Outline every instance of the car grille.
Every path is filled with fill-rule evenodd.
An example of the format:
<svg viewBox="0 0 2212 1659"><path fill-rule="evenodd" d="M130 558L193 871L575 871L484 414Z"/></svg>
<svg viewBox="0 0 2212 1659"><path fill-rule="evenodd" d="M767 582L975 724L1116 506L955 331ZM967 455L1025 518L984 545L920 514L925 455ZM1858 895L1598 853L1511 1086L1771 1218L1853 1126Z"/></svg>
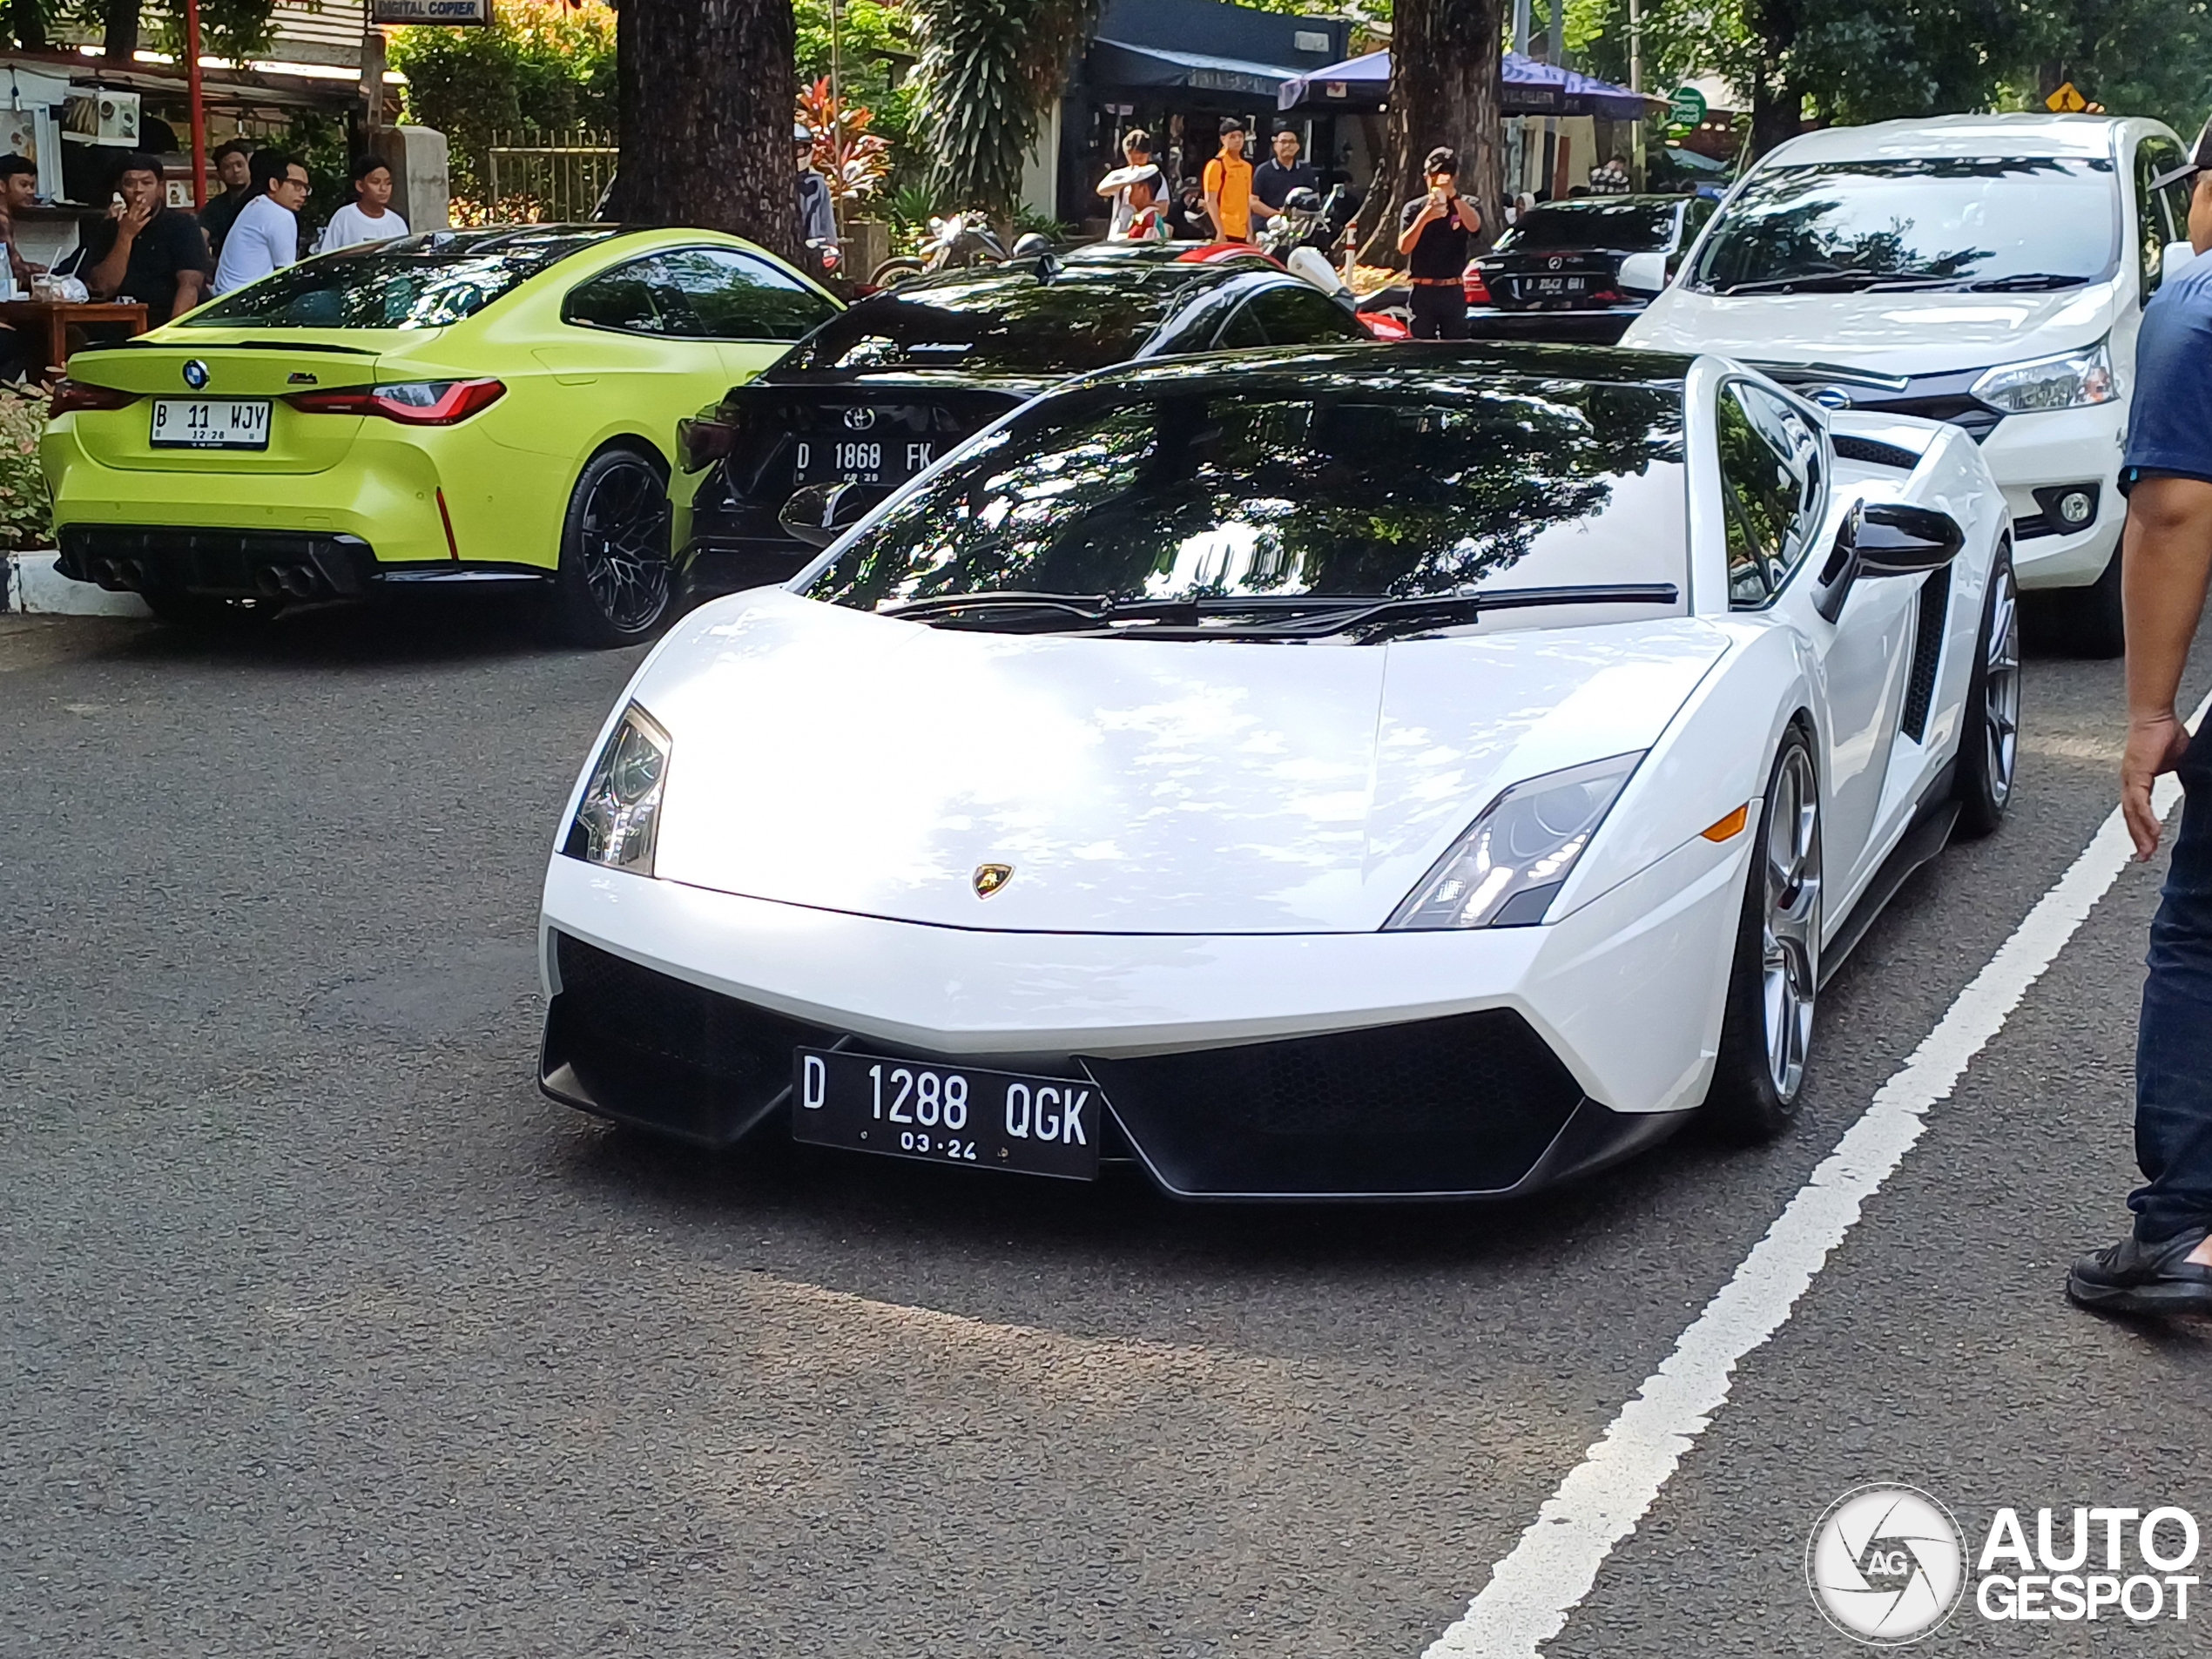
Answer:
<svg viewBox="0 0 2212 1659"><path fill-rule="evenodd" d="M839 1035L655 971L564 934L555 935L555 958L562 987L549 1012L540 1080L550 1094L585 1109L712 1146L727 1146L759 1125L782 1101L789 1088L794 1048L830 1044Z"/></svg>
<svg viewBox="0 0 2212 1659"><path fill-rule="evenodd" d="M2003 420L2003 412L1980 401L1972 395L1971 387L1985 370L1973 369L1887 380L1818 364L1760 363L1756 366L1772 378L1817 401L1858 412L1908 416L1944 421L1960 427L1978 443L1984 442ZM1837 395L1847 401L1838 405L1831 400Z"/></svg>
<svg viewBox="0 0 2212 1659"><path fill-rule="evenodd" d="M1916 468L1920 456L1909 448L1879 441L1851 435L1837 434L1831 439L1833 451L1838 458L1907 471Z"/></svg>
<svg viewBox="0 0 2212 1659"><path fill-rule="evenodd" d="M1498 1192L1512 1188L1536 1164L1584 1097L1570 1073L1518 1013L1490 1010L1342 1033L1142 1058L1086 1061L1124 1130L1166 1186L1187 1195L1296 1197Z"/></svg>

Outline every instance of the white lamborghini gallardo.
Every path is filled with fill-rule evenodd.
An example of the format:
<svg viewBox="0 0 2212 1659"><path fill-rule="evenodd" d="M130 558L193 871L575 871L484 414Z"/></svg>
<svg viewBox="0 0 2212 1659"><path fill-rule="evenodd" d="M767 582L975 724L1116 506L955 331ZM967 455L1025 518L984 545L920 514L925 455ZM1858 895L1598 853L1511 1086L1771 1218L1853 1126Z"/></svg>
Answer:
<svg viewBox="0 0 2212 1659"><path fill-rule="evenodd" d="M725 598L685 617L635 675L575 786L543 889L544 1089L582 1109L716 1146L768 1135L962 1167L1080 1178L1127 1158L1172 1194L1211 1199L1467 1197L1514 1194L1591 1170L1657 1139L1698 1110L1739 1136L1779 1133L1802 1094L1817 991L1903 877L1958 833L1993 830L2012 790L2019 701L2018 636L2005 503L1970 438L1937 422L1829 413L1730 361L1595 350L1440 346L1238 353L1109 372L1025 405L886 499L863 484L814 486L787 510L827 549L792 583Z"/></svg>

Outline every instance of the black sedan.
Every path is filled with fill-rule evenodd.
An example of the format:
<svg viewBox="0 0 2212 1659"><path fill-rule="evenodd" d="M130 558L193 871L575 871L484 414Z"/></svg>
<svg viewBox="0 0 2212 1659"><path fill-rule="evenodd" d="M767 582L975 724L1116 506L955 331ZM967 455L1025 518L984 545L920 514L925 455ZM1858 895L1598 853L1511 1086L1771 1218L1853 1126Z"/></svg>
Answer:
<svg viewBox="0 0 2212 1659"><path fill-rule="evenodd" d="M1632 320L1673 277L1681 260L1716 206L1701 197L1633 195L1574 199L1537 206L1527 212L1490 252L1471 263L1466 274L1471 334L1478 337L1571 341L1608 344L1617 342Z"/></svg>
<svg viewBox="0 0 2212 1659"><path fill-rule="evenodd" d="M1667 194L1582 198L1537 206L1522 215L1490 252L1472 261L1464 273L1470 337L1475 338L1616 344L1631 321L1670 280L1717 205L1703 199ZM1386 288L1360 302L1362 311L1387 311L1409 305L1408 289Z"/></svg>
<svg viewBox="0 0 2212 1659"><path fill-rule="evenodd" d="M1241 347L1372 341L1352 309L1250 250L1171 246L1154 251L1101 250L959 272L908 282L857 304L814 332L771 368L681 428L679 446L685 470L703 475L690 495L676 488L678 581L692 602L786 579L867 507L992 421L1069 376L1128 361Z"/></svg>

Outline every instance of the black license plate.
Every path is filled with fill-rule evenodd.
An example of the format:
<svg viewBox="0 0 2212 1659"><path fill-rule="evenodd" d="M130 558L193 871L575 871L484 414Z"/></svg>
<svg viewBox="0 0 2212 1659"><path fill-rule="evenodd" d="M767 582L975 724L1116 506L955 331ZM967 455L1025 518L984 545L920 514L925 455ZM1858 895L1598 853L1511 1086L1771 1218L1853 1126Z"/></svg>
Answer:
<svg viewBox="0 0 2212 1659"><path fill-rule="evenodd" d="M898 485L929 466L949 445L941 438L916 438L895 428L881 433L828 436L811 435L792 439L793 488L823 483L855 482Z"/></svg>
<svg viewBox="0 0 2212 1659"><path fill-rule="evenodd" d="M1523 298L1547 298L1578 295L1587 292L1588 279L1583 276L1521 278L1520 292Z"/></svg>
<svg viewBox="0 0 2212 1659"><path fill-rule="evenodd" d="M802 1049L794 1052L792 1136L801 1141L929 1162L1085 1180L1096 1177L1105 1103L1096 1085L1087 1081L930 1064L852 1053Z"/></svg>

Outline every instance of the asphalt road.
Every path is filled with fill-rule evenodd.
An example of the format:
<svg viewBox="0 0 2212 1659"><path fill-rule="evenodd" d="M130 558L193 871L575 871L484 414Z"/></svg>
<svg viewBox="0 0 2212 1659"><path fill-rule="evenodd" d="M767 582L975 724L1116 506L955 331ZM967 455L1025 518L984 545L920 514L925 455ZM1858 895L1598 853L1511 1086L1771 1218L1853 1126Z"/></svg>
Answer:
<svg viewBox="0 0 2212 1659"><path fill-rule="evenodd" d="M718 1163L607 1130L539 1096L531 929L552 819L584 745L636 658L549 652L508 612L300 617L260 642L211 648L139 624L0 622L0 1654L220 1655L1418 1655L1445 1627L1883 1083L2082 847L2109 809L2121 694L2116 664L2033 659L2021 790L2007 827L1916 877L1824 998L1806 1120L1784 1143L1747 1154L1688 1137L1581 1189L1510 1208L1299 1211L1176 1208L1130 1175L1080 1189L797 1150ZM2178 1504L2212 1518L2206 1331L2129 1329L2073 1312L2059 1294L2064 1261L2124 1222L2133 1013L2156 867L2126 874L1965 1079L1777 1336L1741 1367L1732 1398L1547 1652L1561 1656L1851 1653L1805 1595L1804 1539L1826 1504L1861 1481L1904 1479L1941 1495L1975 1539L1993 1507ZM2188 1623L2018 1626L1958 1616L1925 1651L2196 1651L2211 1608Z"/></svg>

